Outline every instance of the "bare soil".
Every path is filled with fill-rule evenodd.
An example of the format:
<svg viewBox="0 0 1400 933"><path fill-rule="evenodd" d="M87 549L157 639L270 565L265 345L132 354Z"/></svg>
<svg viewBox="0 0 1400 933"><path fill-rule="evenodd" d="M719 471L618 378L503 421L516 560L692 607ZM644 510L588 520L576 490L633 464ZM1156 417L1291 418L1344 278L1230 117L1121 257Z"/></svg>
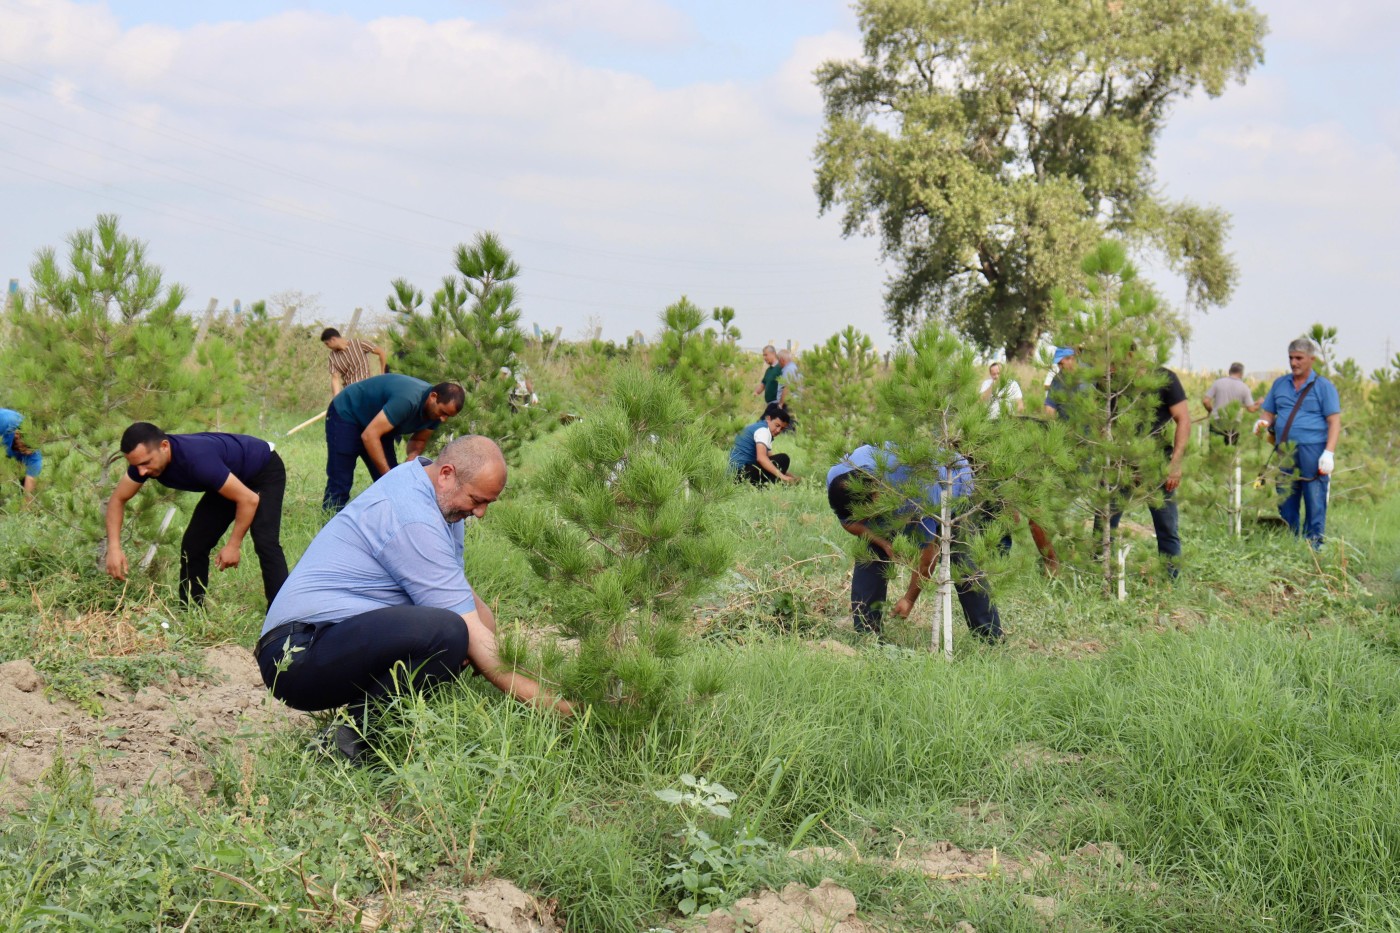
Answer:
<svg viewBox="0 0 1400 933"><path fill-rule="evenodd" d="M205 650L204 665L213 674L208 680L170 675L166 682L133 693L111 682L98 688L104 712L96 717L74 703L45 691L43 677L27 659L0 663L0 810L23 806L58 756L91 768L99 806L119 812L125 799L147 786L175 786L193 797L203 796L212 784L206 763L209 750L228 743L247 743L305 717L270 698L248 649L229 645Z"/></svg>

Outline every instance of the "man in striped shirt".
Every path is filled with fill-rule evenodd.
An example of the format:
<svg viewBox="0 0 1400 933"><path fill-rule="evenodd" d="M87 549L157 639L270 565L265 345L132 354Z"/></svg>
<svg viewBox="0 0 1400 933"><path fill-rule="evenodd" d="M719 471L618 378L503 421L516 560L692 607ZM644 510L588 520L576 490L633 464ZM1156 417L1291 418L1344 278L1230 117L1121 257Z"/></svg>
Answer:
<svg viewBox="0 0 1400 933"><path fill-rule="evenodd" d="M336 396L345 387L378 374L372 373L366 355L372 353L379 357L381 365L381 374L387 372L387 355L383 349L362 340L345 338L335 328L325 328L320 338L330 351L329 364L332 386L332 397Z"/></svg>

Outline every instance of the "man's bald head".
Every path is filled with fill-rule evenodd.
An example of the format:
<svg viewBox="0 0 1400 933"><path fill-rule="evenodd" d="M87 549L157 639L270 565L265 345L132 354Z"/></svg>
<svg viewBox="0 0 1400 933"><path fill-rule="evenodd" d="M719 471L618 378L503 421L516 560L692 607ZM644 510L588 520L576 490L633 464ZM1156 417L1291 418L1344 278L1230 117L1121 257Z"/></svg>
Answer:
<svg viewBox="0 0 1400 933"><path fill-rule="evenodd" d="M453 440L443 448L437 459L439 465L450 464L462 480L477 480L484 474L498 474L504 484L506 465L502 451L495 441L483 435L467 435Z"/></svg>
<svg viewBox="0 0 1400 933"><path fill-rule="evenodd" d="M506 485L507 467L499 446L492 439L478 435L469 435L454 440L443 448L432 468L439 508L448 522L455 522L469 515L484 516L487 506L499 497Z"/></svg>

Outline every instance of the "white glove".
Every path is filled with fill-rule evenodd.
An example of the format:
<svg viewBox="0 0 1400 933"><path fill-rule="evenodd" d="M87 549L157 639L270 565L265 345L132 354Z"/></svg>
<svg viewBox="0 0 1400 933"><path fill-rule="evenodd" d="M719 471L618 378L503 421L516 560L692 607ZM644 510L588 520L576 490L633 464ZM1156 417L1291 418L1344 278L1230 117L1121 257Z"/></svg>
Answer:
<svg viewBox="0 0 1400 933"><path fill-rule="evenodd" d="M1259 435L1270 427L1270 423L1265 419L1261 419L1257 420L1253 428L1253 434Z"/></svg>
<svg viewBox="0 0 1400 933"><path fill-rule="evenodd" d="M1330 475L1334 469L1334 455L1332 451L1324 451L1320 456L1318 462L1318 471L1319 475Z"/></svg>

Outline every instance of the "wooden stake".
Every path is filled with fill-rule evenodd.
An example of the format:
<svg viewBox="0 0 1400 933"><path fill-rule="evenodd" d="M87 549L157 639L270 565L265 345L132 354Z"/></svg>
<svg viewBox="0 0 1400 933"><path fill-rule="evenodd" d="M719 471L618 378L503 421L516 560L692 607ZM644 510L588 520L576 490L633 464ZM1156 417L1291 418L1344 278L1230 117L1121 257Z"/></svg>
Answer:
<svg viewBox="0 0 1400 933"><path fill-rule="evenodd" d="M326 417L327 412L323 410L317 414L289 430L285 436L290 436Z"/></svg>

